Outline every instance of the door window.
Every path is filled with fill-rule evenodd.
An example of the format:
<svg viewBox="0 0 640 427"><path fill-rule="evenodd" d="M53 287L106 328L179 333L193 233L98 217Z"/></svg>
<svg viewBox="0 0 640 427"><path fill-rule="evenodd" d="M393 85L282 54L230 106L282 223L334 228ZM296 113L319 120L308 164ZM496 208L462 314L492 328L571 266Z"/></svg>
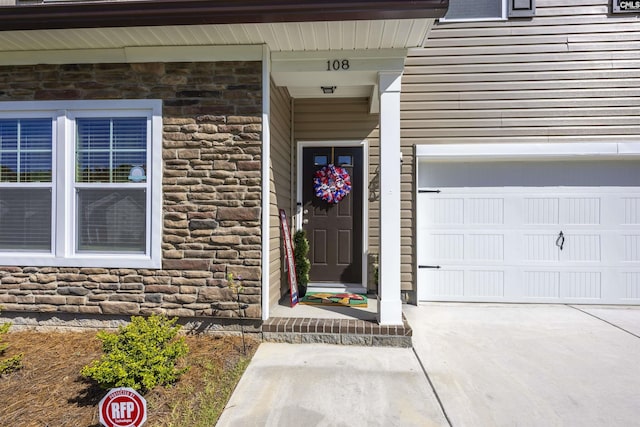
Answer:
<svg viewBox="0 0 640 427"><path fill-rule="evenodd" d="M328 156L324 155L315 155L314 158L314 165L317 166L324 166L328 164Z"/></svg>

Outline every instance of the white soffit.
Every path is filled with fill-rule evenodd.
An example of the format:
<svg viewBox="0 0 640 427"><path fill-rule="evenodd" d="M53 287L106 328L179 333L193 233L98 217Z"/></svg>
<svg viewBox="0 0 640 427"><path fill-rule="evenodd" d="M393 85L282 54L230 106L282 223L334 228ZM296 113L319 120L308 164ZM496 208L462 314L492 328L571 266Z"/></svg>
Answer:
<svg viewBox="0 0 640 427"><path fill-rule="evenodd" d="M382 49L408 48L421 46L434 20L430 19L417 19L413 20L396 20L283 23L141 27L47 30L13 31L0 31L0 53L13 52L60 50L113 49L130 47L201 45L250 45L267 44L272 52L331 50Z"/></svg>
<svg viewBox="0 0 640 427"><path fill-rule="evenodd" d="M378 96L372 91L378 81L379 72L390 72L401 73L404 69L404 64L407 54L407 49L378 49L376 50L321 51L305 52L273 52L271 58L271 68L273 81L277 86L286 87L293 98L337 98L370 97L374 99ZM323 92L322 87L334 88L333 93L327 94ZM377 105L372 105L371 112L377 112Z"/></svg>

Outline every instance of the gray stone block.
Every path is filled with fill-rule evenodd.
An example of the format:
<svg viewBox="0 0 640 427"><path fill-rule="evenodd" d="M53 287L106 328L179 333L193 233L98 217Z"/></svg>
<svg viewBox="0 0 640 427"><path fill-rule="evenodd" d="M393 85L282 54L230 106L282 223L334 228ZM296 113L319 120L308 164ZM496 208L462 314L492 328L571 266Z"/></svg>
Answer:
<svg viewBox="0 0 640 427"><path fill-rule="evenodd" d="M280 333L265 332L263 335L263 339L264 341L280 343L293 343L297 344L302 343L302 334L296 333Z"/></svg>
<svg viewBox="0 0 640 427"><path fill-rule="evenodd" d="M372 344L372 337L373 336L369 335L342 334L340 343L344 345L350 345L371 346Z"/></svg>
<svg viewBox="0 0 640 427"><path fill-rule="evenodd" d="M407 336L400 336L378 335L373 336L372 345L382 347L391 347L412 348L412 342L411 337Z"/></svg>
<svg viewBox="0 0 640 427"><path fill-rule="evenodd" d="M334 344L341 344L341 338L339 334L320 334L306 333L301 335L301 343L313 343Z"/></svg>

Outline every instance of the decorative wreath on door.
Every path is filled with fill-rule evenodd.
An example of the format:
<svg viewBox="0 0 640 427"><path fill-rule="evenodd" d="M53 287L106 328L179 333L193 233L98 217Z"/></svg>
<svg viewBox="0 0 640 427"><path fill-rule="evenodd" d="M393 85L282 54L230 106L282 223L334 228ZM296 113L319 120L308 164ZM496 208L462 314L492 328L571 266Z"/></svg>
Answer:
<svg viewBox="0 0 640 427"><path fill-rule="evenodd" d="M346 169L330 164L315 172L314 179L314 192L316 196L329 203L337 204L351 192L351 182L350 177Z"/></svg>

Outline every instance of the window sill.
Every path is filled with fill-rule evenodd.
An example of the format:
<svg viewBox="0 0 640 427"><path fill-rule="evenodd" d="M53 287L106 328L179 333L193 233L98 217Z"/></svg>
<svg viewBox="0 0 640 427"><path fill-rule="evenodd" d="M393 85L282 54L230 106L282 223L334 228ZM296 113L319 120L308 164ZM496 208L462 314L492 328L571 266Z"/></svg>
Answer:
<svg viewBox="0 0 640 427"><path fill-rule="evenodd" d="M160 257L150 257L146 255L140 255L130 254L117 256L112 254L96 254L62 258L44 254L29 254L14 253L10 254L0 254L0 266L19 266L42 267L69 267L92 268L112 268L153 269L160 269L162 265Z"/></svg>
<svg viewBox="0 0 640 427"><path fill-rule="evenodd" d="M438 24L449 24L462 23L485 22L504 22L510 19L506 17L488 17L486 18L460 18L456 19L454 18L450 19L446 19L442 18L438 19Z"/></svg>

